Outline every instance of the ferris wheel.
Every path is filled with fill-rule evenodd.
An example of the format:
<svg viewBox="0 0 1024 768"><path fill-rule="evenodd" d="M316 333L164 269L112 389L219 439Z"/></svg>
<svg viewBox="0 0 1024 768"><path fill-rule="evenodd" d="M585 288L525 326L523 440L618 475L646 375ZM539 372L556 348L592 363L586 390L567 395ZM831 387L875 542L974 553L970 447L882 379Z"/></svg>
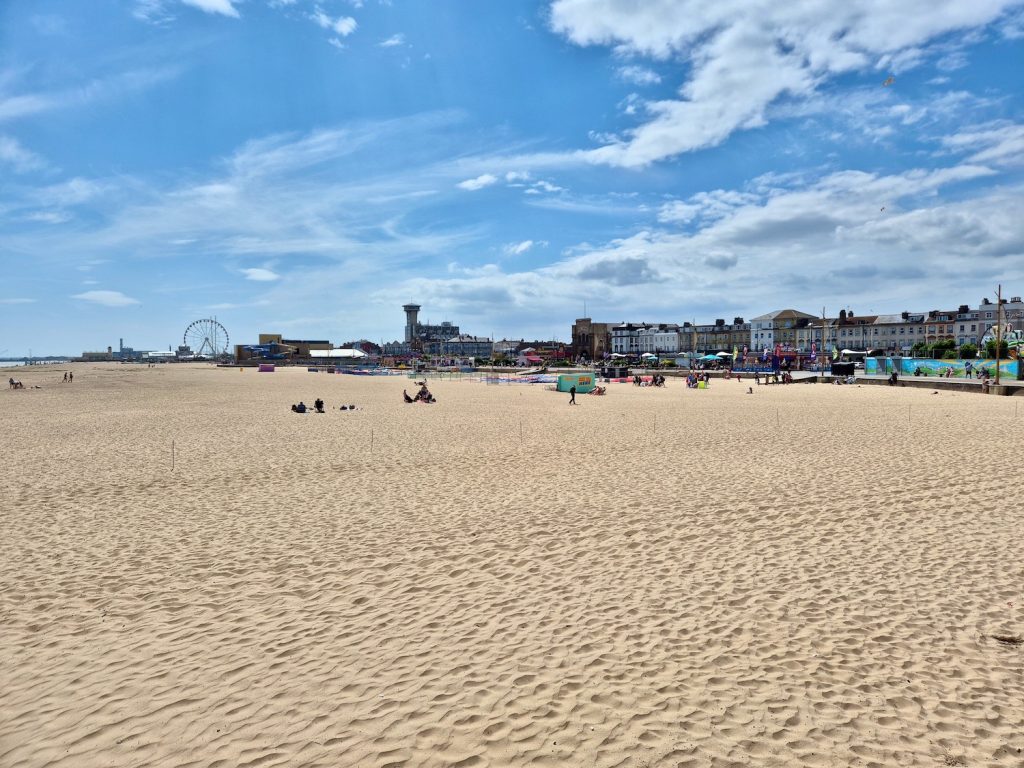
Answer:
<svg viewBox="0 0 1024 768"><path fill-rule="evenodd" d="M183 342L192 352L196 357L218 358L227 354L229 347L229 336L225 328L215 318L207 318L194 321L188 325L184 333Z"/></svg>

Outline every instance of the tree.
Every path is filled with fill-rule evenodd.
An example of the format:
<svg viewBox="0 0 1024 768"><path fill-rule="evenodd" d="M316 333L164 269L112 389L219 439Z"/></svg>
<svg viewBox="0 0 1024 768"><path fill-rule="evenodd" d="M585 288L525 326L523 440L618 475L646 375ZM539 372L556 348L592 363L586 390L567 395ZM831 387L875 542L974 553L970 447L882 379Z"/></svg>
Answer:
<svg viewBox="0 0 1024 768"><path fill-rule="evenodd" d="M931 346L930 352L932 357L936 359L942 359L947 358L947 352L954 350L956 346L954 339L945 339L934 342Z"/></svg>
<svg viewBox="0 0 1024 768"><path fill-rule="evenodd" d="M986 357L990 359L996 359L996 340L991 340L986 343ZM1001 359L1008 356L1008 345L1005 340L1000 342L999 347L999 358Z"/></svg>
<svg viewBox="0 0 1024 768"><path fill-rule="evenodd" d="M918 341L912 347L911 352L914 357L927 357L929 354L929 347L927 343L923 341Z"/></svg>
<svg viewBox="0 0 1024 768"><path fill-rule="evenodd" d="M964 343L959 349L959 355L961 359L972 359L977 357L978 348L975 344L969 343Z"/></svg>

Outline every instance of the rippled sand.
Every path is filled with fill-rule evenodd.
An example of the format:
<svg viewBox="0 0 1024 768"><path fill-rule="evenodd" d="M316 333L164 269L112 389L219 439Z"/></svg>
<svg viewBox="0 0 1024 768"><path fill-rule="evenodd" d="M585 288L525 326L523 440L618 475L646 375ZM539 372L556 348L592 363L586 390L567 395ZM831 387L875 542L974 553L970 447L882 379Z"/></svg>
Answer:
<svg viewBox="0 0 1024 768"><path fill-rule="evenodd" d="M0 391L0 430L5 446L0 488L0 766L25 766L1024 766L1024 649L993 638L1024 634L1023 514L1019 491L1024 422L1022 400L923 390L813 385L759 387L716 381L708 392L611 385L608 397L579 396L579 406L540 386L433 381L434 407L401 403L407 380L187 366L76 365L74 385L59 383L63 370L19 370L27 391ZM332 409L327 415L294 415L288 405L322 396Z"/></svg>

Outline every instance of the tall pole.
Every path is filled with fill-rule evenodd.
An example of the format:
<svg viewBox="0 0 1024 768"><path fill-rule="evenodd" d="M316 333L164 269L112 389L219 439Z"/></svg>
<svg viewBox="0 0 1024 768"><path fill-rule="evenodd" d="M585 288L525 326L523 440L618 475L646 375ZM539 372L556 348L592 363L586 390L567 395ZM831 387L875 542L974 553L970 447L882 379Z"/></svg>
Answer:
<svg viewBox="0 0 1024 768"><path fill-rule="evenodd" d="M824 373L824 363L825 359L827 342L826 341L826 315L825 308L823 305L822 312L822 335L821 358L820 369L823 375Z"/></svg>
<svg viewBox="0 0 1024 768"><path fill-rule="evenodd" d="M996 366L995 385L998 386L1000 382L1000 360L1002 333L1002 312L1001 289L1001 283L997 288L997 312L996 317L997 323L996 346Z"/></svg>

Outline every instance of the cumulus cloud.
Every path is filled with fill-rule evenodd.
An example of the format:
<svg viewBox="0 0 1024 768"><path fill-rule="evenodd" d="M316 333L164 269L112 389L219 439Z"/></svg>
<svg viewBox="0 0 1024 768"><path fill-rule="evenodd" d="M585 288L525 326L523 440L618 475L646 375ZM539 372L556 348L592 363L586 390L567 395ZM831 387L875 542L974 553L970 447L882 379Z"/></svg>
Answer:
<svg viewBox="0 0 1024 768"><path fill-rule="evenodd" d="M552 29L580 46L608 45L621 54L649 58L676 66L684 79L675 98L646 102L640 123L625 135L583 155L592 162L631 167L644 166L671 156L719 144L735 131L757 127L766 123L768 106L782 99L800 100L812 96L822 82L842 74L873 71L879 66L895 72L916 65L925 57L927 45L943 35L984 27L1017 4L1018 0L996 0L969 4L956 0L917 0L879 5L871 0L828 0L818 3L763 4L753 11L746 0L724 0L712 4L697 0L638 4L629 0L554 0L550 16Z"/></svg>
<svg viewBox="0 0 1024 768"><path fill-rule="evenodd" d="M219 14L230 17L238 18L239 14L234 5L235 0L180 0L184 4L190 6L211 14Z"/></svg>
<svg viewBox="0 0 1024 768"><path fill-rule="evenodd" d="M312 21L322 28L329 30L342 37L346 37L354 32L358 26L356 20L350 17L332 17L327 14L318 6L314 10L309 16Z"/></svg>
<svg viewBox="0 0 1024 768"><path fill-rule="evenodd" d="M122 307L140 304L138 300L129 297L119 291L101 290L93 290L71 296L71 298L77 299L109 307Z"/></svg>
<svg viewBox="0 0 1024 768"><path fill-rule="evenodd" d="M405 37L403 33L398 33L378 43L378 46L386 48L391 47L399 47L405 44Z"/></svg>
<svg viewBox="0 0 1024 768"><path fill-rule="evenodd" d="M834 306L851 302L881 311L920 310L919 300L956 305L988 285L993 274L1024 274L1024 235L1017 222L1024 219L1024 191L1019 186L971 192L975 181L994 175L990 168L969 164L929 170L919 169L888 175L848 169L814 177L805 173L765 175L738 189L715 190L677 202L690 207L687 232L675 230L679 212L672 213L665 229L652 229L606 243L577 245L552 264L536 269L464 271L436 279L422 277L386 289L388 300L398 303L410 294L454 309L463 298L504 295L506 304L489 309L481 301L479 312L500 328L511 316L528 325L534 315L562 317L570 303L586 301L603 320L636 319L637 308L664 321L681 321L680 306L690 313L733 311L737 314L758 313L789 306L810 311L809 300ZM980 273L976 265L983 262L997 271ZM595 310L595 290L603 298Z"/></svg>
<svg viewBox="0 0 1024 768"><path fill-rule="evenodd" d="M661 78L656 72L649 68L636 65L628 65L619 68L616 73L621 80L638 85L649 85L656 84L661 82Z"/></svg>
<svg viewBox="0 0 1024 768"><path fill-rule="evenodd" d="M263 282L275 281L280 279L280 275L268 269L262 268L250 268L241 270L247 280Z"/></svg>
<svg viewBox="0 0 1024 768"><path fill-rule="evenodd" d="M466 180L459 182L456 186L461 189L469 191L476 191L497 183L498 178L492 174L483 174L475 178Z"/></svg>

